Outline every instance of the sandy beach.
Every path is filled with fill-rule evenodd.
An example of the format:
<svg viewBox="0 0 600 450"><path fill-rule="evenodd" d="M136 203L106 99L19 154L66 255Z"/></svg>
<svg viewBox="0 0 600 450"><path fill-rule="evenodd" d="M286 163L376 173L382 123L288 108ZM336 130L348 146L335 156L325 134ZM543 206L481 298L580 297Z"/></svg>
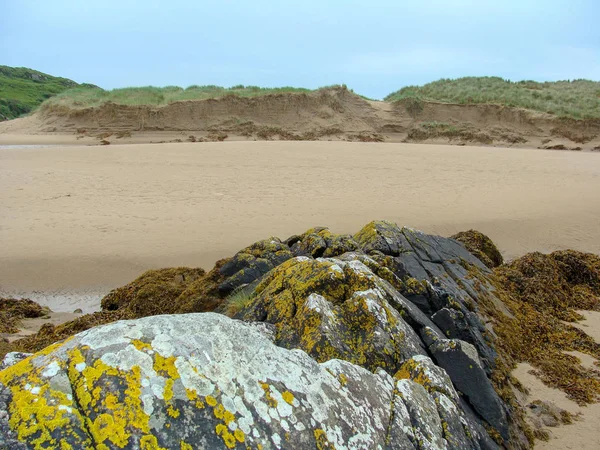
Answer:
<svg viewBox="0 0 600 450"><path fill-rule="evenodd" d="M58 311L70 312L79 306L88 312L98 307L99 298L109 290L128 282L148 268L183 265L210 268L217 259L228 256L256 240L273 235L284 238L321 224L339 233L354 233L372 219L386 219L444 236L473 227L491 236L508 260L534 250L546 252L569 248L600 253L597 224L600 212L600 154L462 146L328 142L227 142L94 146L57 146L46 148L5 148L0 149L0 239L3 249L0 259L0 292L25 295Z"/></svg>

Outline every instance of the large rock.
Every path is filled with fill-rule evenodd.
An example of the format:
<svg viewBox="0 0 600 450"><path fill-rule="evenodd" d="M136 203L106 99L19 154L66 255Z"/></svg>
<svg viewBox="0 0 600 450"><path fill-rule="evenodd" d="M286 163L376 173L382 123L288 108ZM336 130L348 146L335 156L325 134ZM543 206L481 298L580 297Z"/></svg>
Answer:
<svg viewBox="0 0 600 450"><path fill-rule="evenodd" d="M511 397L507 370L511 362L504 359L498 364L491 324L485 323L490 313L511 314L493 290L491 270L456 240L429 235L385 221L374 221L354 236L333 234L327 228L314 228L284 241L272 238L257 242L228 259L220 261L210 272L184 268L155 271L112 293L104 301L105 310L54 328L43 329L36 335L21 341L16 350L37 351L47 345L99 324L154 314L215 311L250 323L276 345L296 355L301 350L331 373L335 369L332 361L343 360L376 374L383 379L403 380L404 395L396 395L398 386L390 388L394 423L400 420L404 425L388 425L386 439L398 448L440 448L440 435L448 448L493 448L494 444L484 429L513 449L527 447L518 413L510 401L501 400L494 391L502 392L504 399ZM189 358L197 358L200 351L194 336L196 326L189 323L189 330L181 329L181 341L189 340ZM87 365L108 358L97 352L87 353L83 346L80 350ZM440 346L449 338L464 352L455 355ZM146 346L138 343L141 353L151 352ZM425 414L427 422L416 418Z"/></svg>
<svg viewBox="0 0 600 450"><path fill-rule="evenodd" d="M419 384L421 375L395 378L380 370L374 373L346 361L336 360L318 363L302 351L284 349L271 343L272 330L263 324L248 324L212 313L152 317L129 321L122 321L88 330L17 363L0 373L0 404L5 410L0 416L0 447L17 448L137 448L151 449L290 448L416 449L421 448L455 449L458 438L465 449L494 448L481 426L462 413L455 400L452 386L438 368L430 390ZM432 367L425 357L418 357L414 364L422 365L427 373ZM459 437L448 435L452 429Z"/></svg>
<svg viewBox="0 0 600 450"><path fill-rule="evenodd" d="M300 348L321 362L334 358L343 359L360 365L372 371L382 368L393 375L405 360L415 355L426 354L426 349L417 333L403 318L400 307L394 308L401 300L391 286L372 272L363 262L356 260L345 261L333 258L310 259L306 257L297 257L282 264L269 274L255 290L255 297L235 316L245 321L258 321L276 325L276 344L288 348Z"/></svg>

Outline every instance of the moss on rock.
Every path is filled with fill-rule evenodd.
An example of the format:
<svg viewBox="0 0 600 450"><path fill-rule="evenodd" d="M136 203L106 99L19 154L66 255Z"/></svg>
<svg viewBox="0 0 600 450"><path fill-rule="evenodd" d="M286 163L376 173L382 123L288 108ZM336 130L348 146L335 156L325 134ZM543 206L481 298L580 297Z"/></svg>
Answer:
<svg viewBox="0 0 600 450"><path fill-rule="evenodd" d="M249 321L260 321L274 324L276 328L276 340L279 345L288 348L300 348L320 362L336 359L342 359L372 370L382 368L393 374L398 369L405 358L424 352L419 339L412 329L405 323L400 314L386 300L386 293L381 280L359 261L346 262L334 259L311 259L304 257L298 257L284 263L269 274L255 290L255 298L233 317Z"/></svg>

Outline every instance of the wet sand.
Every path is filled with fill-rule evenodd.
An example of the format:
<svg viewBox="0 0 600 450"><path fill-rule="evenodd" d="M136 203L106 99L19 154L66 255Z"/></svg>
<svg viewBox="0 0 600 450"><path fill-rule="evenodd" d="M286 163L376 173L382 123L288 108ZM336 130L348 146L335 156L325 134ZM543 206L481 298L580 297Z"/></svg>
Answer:
<svg viewBox="0 0 600 450"><path fill-rule="evenodd" d="M110 289L122 285L149 268L183 265L211 268L216 259L230 255L254 241L273 235L284 238L317 225L327 225L336 233L354 233L372 219L386 219L445 236L473 227L489 235L509 259L533 250L548 251L569 248L600 253L598 222L600 215L600 154L482 147L377 143L313 142L260 142L195 143L93 146L61 146L49 148L7 148L0 150L0 294L26 294L57 311L92 310L98 306L100 297Z"/></svg>

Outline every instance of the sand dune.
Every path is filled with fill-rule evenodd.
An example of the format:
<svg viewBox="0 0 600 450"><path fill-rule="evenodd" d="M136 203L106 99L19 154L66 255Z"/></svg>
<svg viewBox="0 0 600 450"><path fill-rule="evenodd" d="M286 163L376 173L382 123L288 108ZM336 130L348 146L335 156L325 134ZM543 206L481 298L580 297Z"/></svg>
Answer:
<svg viewBox="0 0 600 450"><path fill-rule="evenodd" d="M591 150L600 148L600 119L574 120L540 112L492 104L453 104L423 101L416 104L367 100L343 87L321 89L306 93L281 93L250 97L227 96L211 99L178 101L163 105L126 105L107 102L98 106L52 103L45 103L31 116L0 123L0 143L11 138L5 134L30 136L50 134L52 140L57 140L53 133L70 135L71 140L81 139L83 143L98 143L98 137L116 145L125 142L185 141L192 135L194 139L217 140L215 134L238 140L344 140L366 142L418 142L508 146L513 147Z"/></svg>
<svg viewBox="0 0 600 450"><path fill-rule="evenodd" d="M211 267L216 259L227 256L255 241L272 234L284 238L316 225L327 225L337 232L355 233L364 223L376 218L386 219L446 236L473 227L489 235L509 259L533 250L546 251L569 248L600 253L597 223L600 213L600 154L492 148L325 142L226 142L210 143L4 149L0 150L0 239L3 249L0 259L0 290L4 293L24 293L61 312L83 306L87 311L97 306L99 297L109 289L125 284L147 268L181 265Z"/></svg>

